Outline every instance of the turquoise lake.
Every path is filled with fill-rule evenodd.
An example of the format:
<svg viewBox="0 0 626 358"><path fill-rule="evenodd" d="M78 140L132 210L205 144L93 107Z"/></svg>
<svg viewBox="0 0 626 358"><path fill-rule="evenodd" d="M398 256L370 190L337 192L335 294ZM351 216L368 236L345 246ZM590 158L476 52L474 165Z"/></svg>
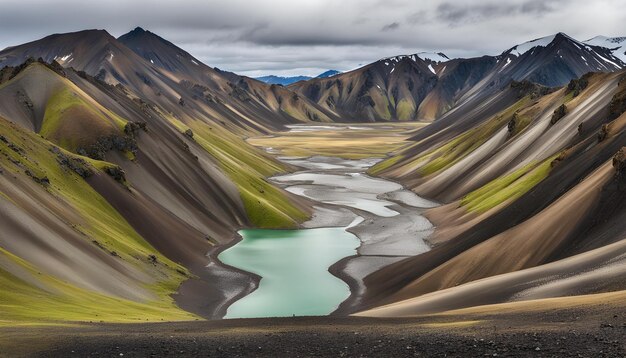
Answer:
<svg viewBox="0 0 626 358"><path fill-rule="evenodd" d="M225 318L243 318L266 317L326 315L335 310L350 294L350 289L346 283L328 272L329 267L346 256L354 255L360 244L359 238L342 228L317 228L318 229L282 230L250 229L239 231L243 240L220 254L218 259L224 263L261 276L259 286L256 290L232 304L228 309Z"/></svg>

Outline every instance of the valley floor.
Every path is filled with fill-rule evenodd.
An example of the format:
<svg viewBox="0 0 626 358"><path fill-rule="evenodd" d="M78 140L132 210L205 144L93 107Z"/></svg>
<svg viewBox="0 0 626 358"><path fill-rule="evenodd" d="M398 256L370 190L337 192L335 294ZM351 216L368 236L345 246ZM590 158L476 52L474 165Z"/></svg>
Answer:
<svg viewBox="0 0 626 358"><path fill-rule="evenodd" d="M626 291L598 295L486 306L456 312L410 318L384 319L353 317L315 317L233 320L140 324L87 324L50 327L44 326L0 327L0 356L128 357L145 356L260 356L271 357L292 356L459 356L544 357L563 356L586 357L623 357L626 353Z"/></svg>
<svg viewBox="0 0 626 358"><path fill-rule="evenodd" d="M432 232L432 225L420 214L424 209L437 205L403 189L401 185L387 180L369 177L364 172L391 152L404 146L411 131L424 123L408 123L366 124L353 125L331 124L322 126L312 125L299 125L289 126L288 130L270 136L251 138L250 142L273 154L284 163L299 169L294 173L272 177L270 181L292 193L312 208L313 217L300 225L302 229L333 227L345 227L356 220L355 226L346 230L357 235L361 242L356 254L343 258L330 267L330 272L350 285L351 296L338 307L337 314L346 314L357 310L365 288L363 280L367 274L412 255L416 255L429 249L423 240ZM237 233L232 233L236 240L214 247L208 254L207 274L213 283L209 289L198 280L192 279L184 283L175 297L178 305L205 318L223 318L231 304L255 291L259 285L260 277L221 262L218 257L221 253L238 244L240 238Z"/></svg>

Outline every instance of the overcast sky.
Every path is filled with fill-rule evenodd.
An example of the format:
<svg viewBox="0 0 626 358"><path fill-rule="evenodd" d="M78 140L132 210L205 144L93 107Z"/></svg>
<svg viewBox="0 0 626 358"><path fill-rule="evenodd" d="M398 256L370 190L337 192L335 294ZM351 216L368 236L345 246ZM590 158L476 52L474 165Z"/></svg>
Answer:
<svg viewBox="0 0 626 358"><path fill-rule="evenodd" d="M159 1L129 0L0 0L0 48L38 39L49 34L93 28L105 29L117 37L139 25L171 41L209 65L251 76L267 74L290 75L315 75L327 69L348 70L384 57L426 51L441 51L452 57L468 57L486 54L497 54L521 42L562 31L582 41L599 34L610 36L626 36L626 0L476 0L472 1L438 0L232 0L225 1L197 0Z"/></svg>

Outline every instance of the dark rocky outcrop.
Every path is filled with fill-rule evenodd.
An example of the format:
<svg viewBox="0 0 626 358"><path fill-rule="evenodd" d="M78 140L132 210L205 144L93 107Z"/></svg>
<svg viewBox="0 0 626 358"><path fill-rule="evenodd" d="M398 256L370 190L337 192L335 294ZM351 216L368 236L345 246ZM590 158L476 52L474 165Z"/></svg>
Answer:
<svg viewBox="0 0 626 358"><path fill-rule="evenodd" d="M28 169L26 169L25 172L26 175L32 178L35 182L44 186L46 186L50 184L50 181L48 177L44 175L45 176L38 176L32 172Z"/></svg>
<svg viewBox="0 0 626 358"><path fill-rule="evenodd" d="M510 120L507 125L509 134L513 134L514 133L516 128L518 116L517 117L517 113L515 113Z"/></svg>
<svg viewBox="0 0 626 358"><path fill-rule="evenodd" d="M105 172L115 180L121 183L123 183L126 181L125 172L118 166L109 166L104 169Z"/></svg>
<svg viewBox="0 0 626 358"><path fill-rule="evenodd" d="M622 181L626 181L626 147L623 147L615 154L612 160L612 164L616 172L616 177Z"/></svg>
<svg viewBox="0 0 626 358"><path fill-rule="evenodd" d="M518 81L512 80L509 85L512 88L518 90L518 98L522 98L528 95L533 99L541 97L552 92L554 89L534 83L530 81L526 80Z"/></svg>
<svg viewBox="0 0 626 358"><path fill-rule="evenodd" d="M51 152L56 154L57 158L57 163L65 170L72 171L74 172L83 178L89 178L93 173L93 171L86 161L80 158L73 157L67 155L56 146L50 149Z"/></svg>
<svg viewBox="0 0 626 358"><path fill-rule="evenodd" d="M626 112L626 83L621 83L625 81L623 78L620 82L620 89L613 97L609 105L609 120L615 119L625 112Z"/></svg>
<svg viewBox="0 0 626 358"><path fill-rule="evenodd" d="M147 123L145 122L133 122L131 121L126 124L124 128L124 133L129 136L133 138L135 138L139 135L139 131L142 130L145 132L147 131Z"/></svg>
<svg viewBox="0 0 626 358"><path fill-rule="evenodd" d="M78 148L76 153L98 160L104 160L107 152L114 150L125 152L130 152L134 154L137 152L137 145L135 139L129 136L112 135L112 136L101 137L93 144L87 147Z"/></svg>
<svg viewBox="0 0 626 358"><path fill-rule="evenodd" d="M572 93L573 97L577 97L580 93L582 91L588 86L589 82L588 83L588 78L591 74L587 74L578 79L574 79L569 82L567 86L567 93Z"/></svg>
<svg viewBox="0 0 626 358"><path fill-rule="evenodd" d="M607 124L603 124L599 130L597 136L598 142L601 142L605 140L608 136L609 132L609 128Z"/></svg>
<svg viewBox="0 0 626 358"><path fill-rule="evenodd" d="M553 125L559 121L561 119L567 114L567 108L565 104L562 104L555 110L551 118L551 119L550 123Z"/></svg>

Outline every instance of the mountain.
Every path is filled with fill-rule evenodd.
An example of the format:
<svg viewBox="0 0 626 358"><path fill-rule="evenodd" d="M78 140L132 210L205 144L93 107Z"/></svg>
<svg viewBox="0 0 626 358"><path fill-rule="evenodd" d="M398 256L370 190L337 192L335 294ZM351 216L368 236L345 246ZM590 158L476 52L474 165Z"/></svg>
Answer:
<svg viewBox="0 0 626 358"><path fill-rule="evenodd" d="M18 66L30 58L36 59L41 58L48 63L55 61L65 67L71 67L81 70L98 77L111 83L135 84L139 81L129 67L142 67L144 63L135 61L136 57L132 51L120 43L104 30L86 30L72 33L51 35L36 41L8 48L0 52L0 66Z"/></svg>
<svg viewBox="0 0 626 358"><path fill-rule="evenodd" d="M289 88L346 119L365 121L386 120L398 119L403 120L413 119L418 105L436 83L436 74L432 62L423 60L416 55L382 59L364 67L328 78L319 78L293 84Z"/></svg>
<svg viewBox="0 0 626 358"><path fill-rule="evenodd" d="M615 37L597 36L584 42L584 44L591 46L602 47L611 50L613 56L619 59L624 63L626 63L626 37Z"/></svg>
<svg viewBox="0 0 626 358"><path fill-rule="evenodd" d="M353 71L335 76L332 81L314 80L293 84L290 88L322 106L331 110L343 117L367 120L435 120L455 106L476 96L481 96L499 91L513 81L528 81L550 87L558 87L589 72L610 72L619 70L626 66L609 48L580 42L562 33L518 44L497 56L488 56L466 59L450 59L442 53L424 53L386 58ZM356 94L343 88L357 88ZM398 65L403 75L395 71Z"/></svg>
<svg viewBox="0 0 626 358"><path fill-rule="evenodd" d="M141 50L128 47L102 30L54 35L0 52L0 192L1 228L11 234L0 237L0 281L4 287L13 287L16 295L3 296L3 303L19 299L21 307L49 307L63 317L90 318L95 312L126 312L129 320L168 316L177 319L194 317L178 308L170 296L177 291L178 306L206 317L222 316L224 307L207 308L198 295L221 295L219 285L233 285L233 293L250 289L246 275L222 276L206 269L208 251L216 244L231 241L233 231L242 226L269 227L293 227L308 216L308 208L296 197L268 183L265 179L290 168L243 141L244 136L268 132L285 124L315 119L328 120L322 109L286 89L192 63L186 53L148 31L135 30L133 34L121 38L130 45L141 43ZM2 309L3 317L19 317L19 312ZM20 299L26 291L41 299L33 301ZM73 314L78 303L84 310ZM220 282L238 279L240 283ZM32 271L46 273L32 276Z"/></svg>
<svg viewBox="0 0 626 358"><path fill-rule="evenodd" d="M322 73L315 77L318 78L326 78L334 76L341 73L340 71L334 70L328 70Z"/></svg>
<svg viewBox="0 0 626 358"><path fill-rule="evenodd" d="M626 134L626 71L587 74L556 91L517 81L501 92L489 95L485 101L464 103L443 116L457 116L449 127L431 129L427 126L415 133L412 145L371 169L372 174L385 176L406 184L416 193L442 201L445 205L428 211L426 215L438 228L429 240L434 250L387 267L366 278L371 309L361 314L368 316L406 316L457 309L475 305L583 294L626 289L622 276L626 267L617 257L625 253L626 217L624 170Z"/></svg>
<svg viewBox="0 0 626 358"><path fill-rule="evenodd" d="M148 61L155 66L166 70L172 73L184 74L188 76L201 76L204 80L204 84L208 81L220 79L220 74L210 67L203 64L197 59L187 52L181 49L172 43L147 30L138 27L133 30L119 37L117 40L142 58Z"/></svg>
<svg viewBox="0 0 626 358"><path fill-rule="evenodd" d="M256 81L227 72L217 70L203 64L181 49L151 32L138 28L117 39L102 30L89 30L73 33L52 35L37 41L9 48L0 52L0 66L15 66L31 58L41 58L47 62L58 60L61 66L74 68L111 84L119 84L172 112L181 110L181 103L187 103L182 110L189 113L201 111L203 116L216 116L210 112L217 112L225 123L235 129L246 131L247 127L261 132L278 125L306 120L330 121L332 114L282 88L275 88ZM154 53L159 53L159 58L154 57Z"/></svg>
<svg viewBox="0 0 626 358"><path fill-rule="evenodd" d="M498 70L504 78L509 77L517 81L526 80L551 87L560 86L589 72L610 72L619 70L626 66L622 61L613 56L612 52L606 48L586 45L562 33L538 39L516 46L504 52L501 56L505 62Z"/></svg>
<svg viewBox="0 0 626 358"><path fill-rule="evenodd" d="M272 75L258 77L254 78L265 83L274 84L279 84L285 86L289 85L296 82L302 81L306 81L311 79L314 77L306 76L302 76L284 77ZM342 72L334 70L328 70L313 78L324 78L331 77Z"/></svg>
<svg viewBox="0 0 626 358"><path fill-rule="evenodd" d="M272 75L258 77L254 78L265 83L273 84L277 84L285 86L299 81L305 81L310 79L313 77L306 76L302 76L284 77Z"/></svg>

